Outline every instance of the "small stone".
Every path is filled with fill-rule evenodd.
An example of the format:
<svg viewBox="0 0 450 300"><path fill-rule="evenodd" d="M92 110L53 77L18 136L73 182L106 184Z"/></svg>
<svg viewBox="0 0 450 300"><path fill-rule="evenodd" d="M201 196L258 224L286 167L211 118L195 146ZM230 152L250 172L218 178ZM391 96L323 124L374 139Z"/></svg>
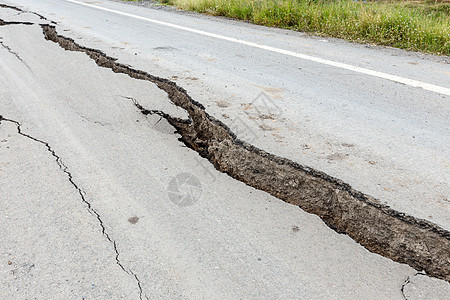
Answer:
<svg viewBox="0 0 450 300"><path fill-rule="evenodd" d="M140 217L134 216L132 217L131 217L127 220L132 224L136 224L138 222L139 218Z"/></svg>
<svg viewBox="0 0 450 300"><path fill-rule="evenodd" d="M225 108L231 106L229 105L231 104L226 101L220 100L222 101L218 101L216 102L218 107Z"/></svg>
<svg viewBox="0 0 450 300"><path fill-rule="evenodd" d="M273 131L274 129L274 128L264 124L263 124L259 126L262 130L267 131Z"/></svg>

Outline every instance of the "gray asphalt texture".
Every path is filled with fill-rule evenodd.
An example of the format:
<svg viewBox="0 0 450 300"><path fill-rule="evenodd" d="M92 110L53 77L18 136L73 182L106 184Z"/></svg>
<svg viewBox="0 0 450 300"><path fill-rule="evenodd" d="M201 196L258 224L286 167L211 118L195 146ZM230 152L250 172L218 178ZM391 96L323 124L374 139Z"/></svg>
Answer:
<svg viewBox="0 0 450 300"><path fill-rule="evenodd" d="M450 293L449 283L419 274L411 268L369 252L346 236L335 233L318 218L219 173L205 160L179 142L171 127L157 116L142 116L129 98L139 99L142 105L185 118L185 112L172 105L165 94L155 86L100 68L84 54L65 51L55 44L44 40L40 26L9 25L0 27L0 61L0 115L20 123L23 132L49 145L67 168L65 173L45 145L17 133L17 124L3 121L0 127L0 159L1 241L0 245L1 299L46 298L60 299L139 298L207 298L404 299L445 299ZM448 191L448 151L449 97L387 81L189 34L65 2L66 1L3 1L36 12L58 22L57 31L84 45L101 50L138 69L177 81L212 114L233 128L235 119L243 124L234 128L243 138L268 151L324 171L402 211L449 228ZM390 49L372 49L339 41L310 37L282 30L262 28L227 20L139 7L104 0L95 4L200 29L366 67L447 87L450 83L446 59ZM263 91L280 111L276 118L262 120L252 102ZM0 19L43 23L37 16L0 8ZM191 197L180 205L171 194L178 188Z"/></svg>

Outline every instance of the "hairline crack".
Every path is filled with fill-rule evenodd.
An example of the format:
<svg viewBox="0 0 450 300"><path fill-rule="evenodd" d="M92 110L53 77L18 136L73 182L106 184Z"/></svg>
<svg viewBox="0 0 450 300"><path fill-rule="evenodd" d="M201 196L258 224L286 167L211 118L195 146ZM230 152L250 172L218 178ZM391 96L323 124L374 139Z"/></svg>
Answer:
<svg viewBox="0 0 450 300"><path fill-rule="evenodd" d="M106 228L100 215L92 206L92 205L87 199L85 193L78 185L74 180L72 174L62 160L60 156L56 154L55 150L51 147L49 143L25 133L22 130L21 125L18 121L11 119L6 118L0 115L0 125L2 121L9 122L15 124L18 134L32 140L45 146L47 150L54 158L59 168L66 176L71 185L75 188L79 195L82 201L87 207L88 212L96 218L101 228L102 235L111 243L115 252L115 259L116 263L124 272L133 277L136 281L139 289L140 299L142 299L143 294L148 300L148 298L143 292L141 282L136 274L130 269L127 270L122 263L119 258L119 251L117 246L117 242L111 238L110 234L106 230Z"/></svg>

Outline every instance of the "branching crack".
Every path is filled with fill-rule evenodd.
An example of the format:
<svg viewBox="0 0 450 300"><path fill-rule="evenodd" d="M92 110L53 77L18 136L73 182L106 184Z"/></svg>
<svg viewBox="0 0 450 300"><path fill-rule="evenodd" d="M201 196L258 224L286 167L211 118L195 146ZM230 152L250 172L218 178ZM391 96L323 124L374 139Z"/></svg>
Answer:
<svg viewBox="0 0 450 300"><path fill-rule="evenodd" d="M422 272L418 272L411 276L408 276L404 283L403 284L401 288L401 292L403 297L405 300L410 300L406 297L405 292L405 287L411 282L412 278L413 278L419 275L425 275L426 277L426 273Z"/></svg>
<svg viewBox="0 0 450 300"><path fill-rule="evenodd" d="M74 180L72 175L68 168L64 163L62 159L48 143L44 141L27 134L22 131L21 124L17 121L10 119L4 117L0 115L0 125L2 121L3 121L12 123L16 125L17 130L18 134L32 140L45 146L50 153L54 158L60 170L67 176L68 180L78 193L83 203L86 205L89 212L91 214L96 218L101 227L102 234L112 245L115 252L115 257L116 263L123 271L132 276L133 276L136 281L138 286L141 300L143 295L147 298L147 297L143 292L141 282L136 274L130 269L126 269L122 263L119 258L119 252L116 241L112 239L106 230L106 228L100 215L92 206L92 205L87 199L84 192L78 185Z"/></svg>
<svg viewBox="0 0 450 300"><path fill-rule="evenodd" d="M156 122L158 123L163 119L167 120L170 124L176 128L177 128L176 124L177 125L183 124L188 125L192 123L193 122L189 119L184 119L173 117L166 113L160 110L149 110L143 107L135 98L126 96L120 96L123 98L131 100L134 105L140 110L142 114L147 115L156 115L160 116L160 119Z"/></svg>

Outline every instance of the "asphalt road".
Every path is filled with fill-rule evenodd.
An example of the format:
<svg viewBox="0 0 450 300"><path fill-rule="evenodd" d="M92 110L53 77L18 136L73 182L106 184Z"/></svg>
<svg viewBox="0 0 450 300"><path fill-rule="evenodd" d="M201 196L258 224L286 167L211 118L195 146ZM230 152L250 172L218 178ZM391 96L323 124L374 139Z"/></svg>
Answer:
<svg viewBox="0 0 450 300"><path fill-rule="evenodd" d="M368 251L345 235L337 234L317 217L220 173L205 159L179 142L172 126L157 115L143 115L132 102L137 101L144 107L186 119L187 113L170 102L166 93L155 85L101 68L83 53L67 51L44 38L40 24L55 21L58 33L74 39L80 45L101 50L126 65L178 83L212 115L229 126L240 138L271 153L314 168L342 180L399 211L450 229L449 176L450 73L449 58L355 44L334 40L165 9L105 1L1 1L44 16L0 7L1 20L33 23L0 26L0 113L5 119L0 124L0 212L1 298L14 299L184 298L395 299L443 299L450 294L450 284Z"/></svg>

